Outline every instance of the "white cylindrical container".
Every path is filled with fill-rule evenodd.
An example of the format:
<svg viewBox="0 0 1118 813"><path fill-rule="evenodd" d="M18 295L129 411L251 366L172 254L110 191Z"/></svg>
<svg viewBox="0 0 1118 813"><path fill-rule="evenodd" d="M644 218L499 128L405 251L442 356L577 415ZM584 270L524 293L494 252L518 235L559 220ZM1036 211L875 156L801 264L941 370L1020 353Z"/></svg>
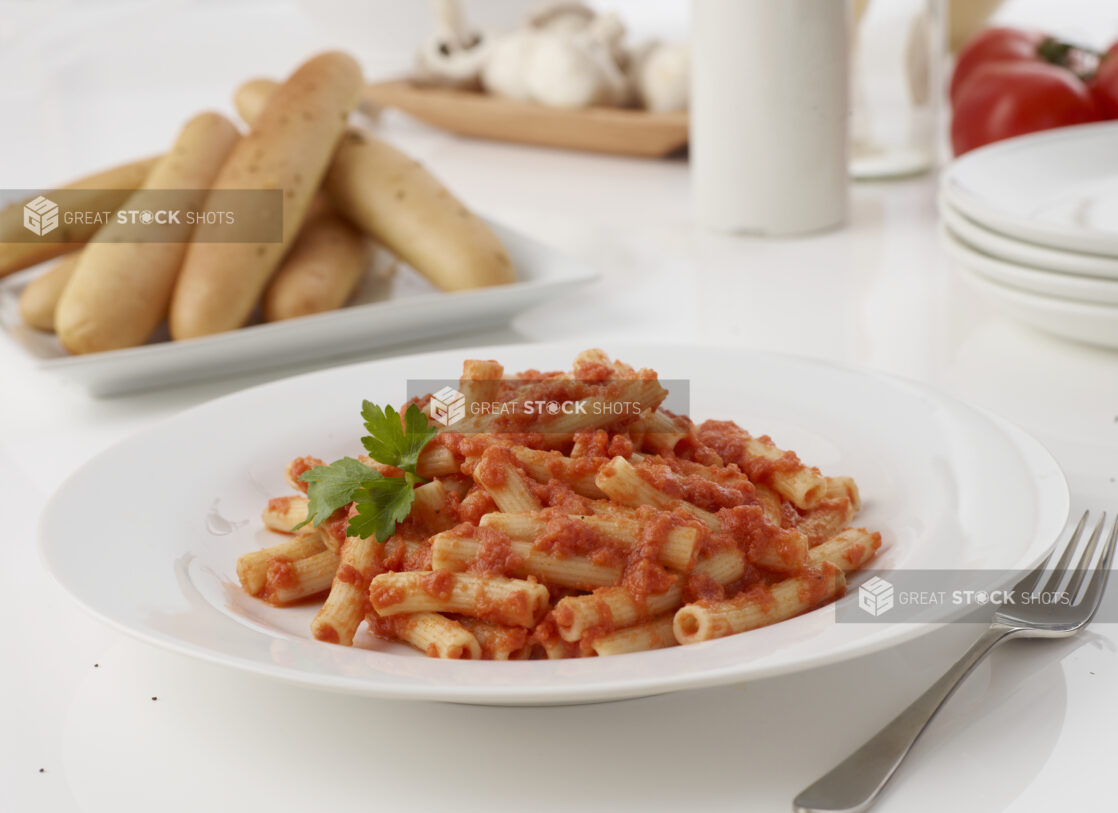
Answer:
<svg viewBox="0 0 1118 813"><path fill-rule="evenodd" d="M847 212L848 11L844 0L692 0L692 88L690 157L697 218L702 225L715 230L777 236L818 231L842 225Z"/></svg>

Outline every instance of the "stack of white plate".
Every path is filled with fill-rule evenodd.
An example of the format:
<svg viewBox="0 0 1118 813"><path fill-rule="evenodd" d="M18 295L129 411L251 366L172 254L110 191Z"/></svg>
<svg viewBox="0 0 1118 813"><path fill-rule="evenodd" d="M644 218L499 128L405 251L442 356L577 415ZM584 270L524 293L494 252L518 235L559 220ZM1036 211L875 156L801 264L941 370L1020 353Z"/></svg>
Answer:
<svg viewBox="0 0 1118 813"><path fill-rule="evenodd" d="M942 178L938 204L944 242L967 281L982 295L1019 320L1056 335L1090 344L1118 348L1118 121L1052 130L1004 141L970 152L949 166Z"/></svg>

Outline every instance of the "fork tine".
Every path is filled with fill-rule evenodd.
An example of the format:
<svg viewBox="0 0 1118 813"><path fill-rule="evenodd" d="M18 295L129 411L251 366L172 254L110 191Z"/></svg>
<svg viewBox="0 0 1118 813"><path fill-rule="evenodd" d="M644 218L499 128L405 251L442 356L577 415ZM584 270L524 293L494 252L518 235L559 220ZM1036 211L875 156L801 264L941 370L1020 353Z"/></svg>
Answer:
<svg viewBox="0 0 1118 813"><path fill-rule="evenodd" d="M1051 593L1055 592L1068 569L1073 555L1083 531L1090 512L1085 511L1070 538L1048 581L1042 589L1043 592Z"/></svg>
<svg viewBox="0 0 1118 813"><path fill-rule="evenodd" d="M1104 548L1098 565L1084 593L1081 604L1091 606L1091 610L1084 624L1089 623L1097 611L1103 595L1110 572L1112 560L1118 538L1118 518L1116 518Z"/></svg>
<svg viewBox="0 0 1118 813"><path fill-rule="evenodd" d="M1045 572L1055 550L1055 546L1044 557L1035 568L1023 577L1014 587L1014 593L1018 595L1032 594L1035 590L1039 581Z"/></svg>
<svg viewBox="0 0 1118 813"><path fill-rule="evenodd" d="M1070 600L1075 603L1077 595L1085 577L1087 570L1090 566L1107 518L1106 512L1103 511L1072 574L1066 589L1066 593Z"/></svg>

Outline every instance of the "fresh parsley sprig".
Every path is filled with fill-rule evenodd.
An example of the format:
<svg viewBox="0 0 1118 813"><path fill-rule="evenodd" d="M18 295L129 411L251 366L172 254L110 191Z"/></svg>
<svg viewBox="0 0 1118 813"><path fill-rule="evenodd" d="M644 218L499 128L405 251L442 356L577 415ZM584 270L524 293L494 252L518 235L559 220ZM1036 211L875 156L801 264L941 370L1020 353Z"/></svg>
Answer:
<svg viewBox="0 0 1118 813"><path fill-rule="evenodd" d="M403 470L403 477L388 477L350 457L308 470L299 478L308 484L308 517L300 526L310 523L317 527L339 509L354 502L358 511L348 522L347 535L365 538L373 536L382 544L391 537L399 523L407 517L414 499L414 487L425 482L416 471L420 451L438 434L438 427L430 426L426 415L413 403L402 416L390 406L382 408L365 400L361 412L367 434L361 443L373 460Z"/></svg>

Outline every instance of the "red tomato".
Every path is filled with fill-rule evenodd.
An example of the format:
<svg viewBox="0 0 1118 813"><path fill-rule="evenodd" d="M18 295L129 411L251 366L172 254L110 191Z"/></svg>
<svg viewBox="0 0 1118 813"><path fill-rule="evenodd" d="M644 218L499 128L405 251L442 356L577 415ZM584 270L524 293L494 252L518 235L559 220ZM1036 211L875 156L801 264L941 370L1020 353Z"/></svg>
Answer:
<svg viewBox="0 0 1118 813"><path fill-rule="evenodd" d="M1065 69L1050 64L1018 61L985 64L974 70L960 90L954 105L951 133L954 152L957 156L988 143L1035 131L1099 120L1100 116L1088 88L1076 75Z"/></svg>
<svg viewBox="0 0 1118 813"><path fill-rule="evenodd" d="M1041 44L1047 39L1046 35L1040 32L1001 27L993 27L983 31L968 41L958 54L950 86L950 97L953 103L962 84L976 69L990 62L1014 62L1027 61L1038 62L1045 61L1039 51Z"/></svg>
<svg viewBox="0 0 1118 813"><path fill-rule="evenodd" d="M1113 119L1118 117L1118 43L1114 43L1105 54L1091 83L1092 92L1100 113L1105 118Z"/></svg>

